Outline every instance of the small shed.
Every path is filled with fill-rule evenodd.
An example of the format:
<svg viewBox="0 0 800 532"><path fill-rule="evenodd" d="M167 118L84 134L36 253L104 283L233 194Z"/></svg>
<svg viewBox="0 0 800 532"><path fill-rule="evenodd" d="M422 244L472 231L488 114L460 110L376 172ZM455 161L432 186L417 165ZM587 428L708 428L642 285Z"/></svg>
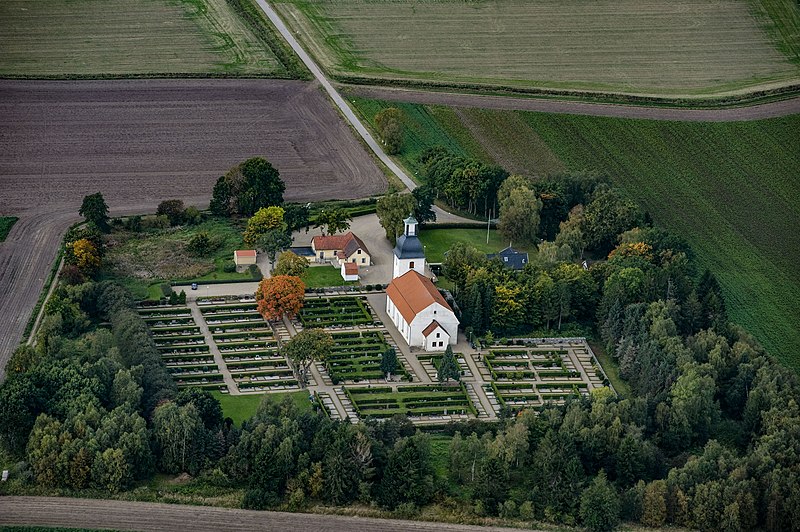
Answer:
<svg viewBox="0 0 800 532"><path fill-rule="evenodd" d="M235 250L234 253L234 262L238 271L242 271L247 269L251 265L256 265L257 254L256 250Z"/></svg>
<svg viewBox="0 0 800 532"><path fill-rule="evenodd" d="M345 281L359 281L359 271L358 264L354 262L341 262L341 275Z"/></svg>

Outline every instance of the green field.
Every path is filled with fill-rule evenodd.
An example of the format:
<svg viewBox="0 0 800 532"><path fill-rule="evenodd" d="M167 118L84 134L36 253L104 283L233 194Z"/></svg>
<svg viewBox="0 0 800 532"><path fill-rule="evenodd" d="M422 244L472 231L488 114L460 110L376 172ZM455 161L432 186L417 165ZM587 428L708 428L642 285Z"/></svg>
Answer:
<svg viewBox="0 0 800 532"><path fill-rule="evenodd" d="M289 59L266 21L261 19L257 28L237 14L233 6L240 0L56 0L41 1L23 0L4 0L0 5L0 40L3 44L0 60L0 75L41 77L100 76L206 74L245 75L251 77L293 77L297 75L294 59Z"/></svg>
<svg viewBox="0 0 800 532"><path fill-rule="evenodd" d="M485 253L496 253L510 244L500 235L499 231L493 230L489 231L489 241L487 245L487 229L426 229L420 231L419 237L425 247L426 260L431 263L441 263L444 259L444 253L449 250L451 246L457 242L464 242L474 247L479 251ZM514 246L516 250L530 251L527 247Z"/></svg>
<svg viewBox="0 0 800 532"><path fill-rule="evenodd" d="M234 396L217 392L211 392L214 397L219 400L223 410L223 417L230 417L237 426L241 426L242 422L249 419L256 414L259 406L263 400L274 402L278 402L282 401L287 397L291 398L300 411L308 411L312 408L309 399L309 393L306 391L298 391L297 392L266 394L255 394Z"/></svg>
<svg viewBox="0 0 800 532"><path fill-rule="evenodd" d="M758 338L771 353L792 366L800 368L800 267L800 169L800 148L795 140L800 129L800 115L752 122L707 123L654 121L493 110L466 109L459 111L484 149L505 162L509 160L523 173L541 175L537 152L549 165L554 157L568 170L594 170L606 174L646 208L658 224L686 238L695 250L701 268L709 268L718 278L724 290L731 317ZM428 106L408 105L414 112L406 115L409 122L421 115L421 125L436 118ZM364 116L396 103L356 100L355 104ZM530 152L516 146L520 139L534 139ZM413 155L404 152L398 159L412 168ZM429 146L447 134L440 125ZM509 138L504 132L513 129L515 135ZM418 153L428 146L413 146Z"/></svg>
<svg viewBox="0 0 800 532"><path fill-rule="evenodd" d="M18 218L14 217L0 216L0 242L5 241L13 226L18 220Z"/></svg>
<svg viewBox="0 0 800 532"><path fill-rule="evenodd" d="M276 9L305 46L330 73L344 80L351 77L379 80L412 80L429 84L594 90L665 95L724 92L798 77L798 69L787 54L797 37L791 30L795 7L790 0L740 0L660 2L656 0L539 0L475 0L368 1L358 0L277 0Z"/></svg>

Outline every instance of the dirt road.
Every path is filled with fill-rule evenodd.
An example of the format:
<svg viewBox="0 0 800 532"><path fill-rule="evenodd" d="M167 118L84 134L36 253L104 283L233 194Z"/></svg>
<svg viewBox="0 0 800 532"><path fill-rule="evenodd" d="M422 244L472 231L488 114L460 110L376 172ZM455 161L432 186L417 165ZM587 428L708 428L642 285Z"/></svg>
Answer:
<svg viewBox="0 0 800 532"><path fill-rule="evenodd" d="M369 532L373 531L398 532L404 531L427 532L501 532L515 529L492 527L485 527L397 520L276 512L263 512L206 507L104 500L77 499L46 497L0 497L0 525L20 525L61 526L75 528L151 531L180 530L190 529L194 532L216 532L222 530L237 530L285 532L297 530L320 532Z"/></svg>
<svg viewBox="0 0 800 532"><path fill-rule="evenodd" d="M800 113L800 97L745 107L721 109L693 109L593 103L573 101L483 95L401 89L367 86L347 86L342 89L343 94L384 100L424 104L504 110L518 110L608 117L684 121L704 121L713 122L757 120L785 116Z"/></svg>
<svg viewBox="0 0 800 532"><path fill-rule="evenodd" d="M6 241L0 244L0 380L7 360L18 343L54 258L63 232L76 219L82 196L101 190L113 214L154 211L160 201L176 197L192 205L207 206L214 181L230 167L251 156L266 156L278 169L287 185L286 199L298 201L357 198L381 193L387 185L384 176L315 83L273 80L134 80L55 82L27 81L0 81L0 215L20 216Z"/></svg>

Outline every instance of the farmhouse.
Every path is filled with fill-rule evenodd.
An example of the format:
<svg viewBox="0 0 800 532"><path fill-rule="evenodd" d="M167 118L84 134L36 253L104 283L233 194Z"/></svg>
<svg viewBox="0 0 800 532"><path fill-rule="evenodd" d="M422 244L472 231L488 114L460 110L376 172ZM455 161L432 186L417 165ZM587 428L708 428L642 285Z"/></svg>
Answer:
<svg viewBox="0 0 800 532"><path fill-rule="evenodd" d="M371 265L371 255L361 239L351 232L342 235L316 236L312 239L312 249L318 262L322 262L331 261L356 263L360 266L367 266Z"/></svg>
<svg viewBox="0 0 800 532"><path fill-rule="evenodd" d="M505 267L516 270L522 270L528 262L528 253L518 251L509 246L496 254L488 254L487 258L491 260L496 257L502 262Z"/></svg>
<svg viewBox="0 0 800 532"><path fill-rule="evenodd" d="M256 265L257 252L254 250L234 250L234 262L238 271L242 271L246 269L251 265Z"/></svg>
<svg viewBox="0 0 800 532"><path fill-rule="evenodd" d="M393 279L386 289L387 299L386 312L410 347L422 347L425 351L444 351L448 344L454 345L457 341L457 333L459 322L453 311L433 284L431 280L412 269L401 276Z"/></svg>

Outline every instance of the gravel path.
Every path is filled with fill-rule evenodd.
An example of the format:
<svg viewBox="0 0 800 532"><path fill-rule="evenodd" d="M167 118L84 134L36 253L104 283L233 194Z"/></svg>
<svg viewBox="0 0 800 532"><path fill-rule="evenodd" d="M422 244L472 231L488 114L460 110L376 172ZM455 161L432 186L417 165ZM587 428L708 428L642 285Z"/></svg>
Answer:
<svg viewBox="0 0 800 532"><path fill-rule="evenodd" d="M504 110L518 110L581 115L662 120L723 122L728 121L747 121L779 117L800 113L800 97L750 106L724 109L694 109L594 103L572 101L439 92L367 86L346 86L343 92L361 97L413 103Z"/></svg>
<svg viewBox="0 0 800 532"><path fill-rule="evenodd" d="M297 514L281 512L266 512L208 507L120 501L47 497L13 497L0 497L0 525L18 525L61 526L75 528L128 530L161 532L167 530L191 530L195 532L216 532L222 530L235 530L284 532L296 530L320 532L401 532L405 531L426 532L499 532L517 529L382 519L310 514Z"/></svg>

